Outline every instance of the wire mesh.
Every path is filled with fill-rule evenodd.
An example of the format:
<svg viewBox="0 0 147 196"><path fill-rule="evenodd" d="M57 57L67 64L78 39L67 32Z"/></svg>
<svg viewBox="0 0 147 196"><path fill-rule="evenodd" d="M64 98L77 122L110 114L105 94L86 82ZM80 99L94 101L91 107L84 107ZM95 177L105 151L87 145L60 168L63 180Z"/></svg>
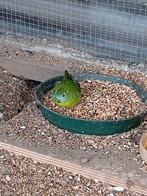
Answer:
<svg viewBox="0 0 147 196"><path fill-rule="evenodd" d="M0 33L10 33L14 35L18 35L24 37L37 37L41 39L47 38L54 42L55 40L61 43L67 43L71 47L75 47L78 49L97 57L111 58L133 62L146 62L147 60L147 1L143 0L91 0L19 0L0 0Z"/></svg>

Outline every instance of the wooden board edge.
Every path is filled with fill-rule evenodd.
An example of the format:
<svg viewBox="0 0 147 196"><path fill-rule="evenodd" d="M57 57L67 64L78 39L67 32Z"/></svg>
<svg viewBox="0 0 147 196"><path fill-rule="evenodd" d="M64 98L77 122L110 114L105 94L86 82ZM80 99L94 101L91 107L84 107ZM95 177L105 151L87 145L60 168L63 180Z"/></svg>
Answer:
<svg viewBox="0 0 147 196"><path fill-rule="evenodd" d="M82 166L78 164L72 163L71 162L62 160L48 156L38 153L28 150L2 142L0 142L0 149L3 149L13 153L20 156L24 156L32 159L37 162L39 162L45 164L49 164L53 165L57 167L63 168L65 171L72 172L76 173L90 179L101 181L115 186L120 186L135 192L142 194L147 195L147 189L143 189L141 186L133 184L129 186L128 185L127 180L122 179L118 177L110 175L101 171L92 169Z"/></svg>
<svg viewBox="0 0 147 196"><path fill-rule="evenodd" d="M36 63L31 63L27 61L22 60L24 59L16 60L12 59L11 61L6 60L8 59L2 58L0 60L0 66L14 76L16 76L23 79L39 81L41 82L48 79L49 78L57 76L61 74L64 70L64 68L62 72L60 71L62 70L54 69L52 68L54 67L48 66L44 67Z"/></svg>

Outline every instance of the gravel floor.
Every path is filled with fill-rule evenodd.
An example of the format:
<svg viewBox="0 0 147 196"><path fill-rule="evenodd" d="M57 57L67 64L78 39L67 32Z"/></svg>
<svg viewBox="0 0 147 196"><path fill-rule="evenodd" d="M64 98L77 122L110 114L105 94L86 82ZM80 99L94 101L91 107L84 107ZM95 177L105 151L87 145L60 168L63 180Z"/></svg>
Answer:
<svg viewBox="0 0 147 196"><path fill-rule="evenodd" d="M86 186L89 180L81 177L79 182L71 183L70 175L74 177L77 175L67 173L61 169L55 168L51 166L35 163L31 160L24 157L17 157L1 149L1 160L2 174L0 173L2 181L1 194L2 196L15 195L84 195L112 195L131 195L131 196L140 194L136 194L127 192L119 193L112 191L112 187L102 183L90 181L89 189L92 189L92 192L87 192ZM11 135L15 134L19 137L20 136L31 143L35 143L40 145L43 143L50 146L62 145L65 148L76 149L81 148L85 150L92 149L98 151L99 149L108 148L112 146L116 148L128 151L136 154L135 161L140 164L141 170L147 171L147 167L140 159L138 148L139 140L143 132L147 132L147 120L142 125L128 133L126 133L110 137L100 137L92 136L74 135L66 131L61 130L48 123L39 113L34 105L24 109L24 113L15 118L15 121L9 121L7 129L3 134ZM29 94L26 94L27 85L23 81L9 75L6 71L1 69L0 91L2 95L0 98L0 102L5 115L4 120L8 120L17 113L19 108L24 107L24 97ZM91 65L76 65L71 61L69 64L68 60L65 64L65 68L74 71L86 71L103 73L123 77L131 80L147 88L147 75L136 72L136 73L120 71L109 68L106 69ZM21 85L20 92L22 95L20 99L18 99L18 93L16 96L16 88ZM12 95L8 96L8 92L12 92ZM39 60L35 56L34 54L34 59ZM32 91L27 91L31 94L32 94ZM9 77L13 77L9 81ZM8 99L5 99L6 95ZM28 97L26 103L28 103ZM49 172L49 178L47 175ZM38 192L42 190L42 193Z"/></svg>
<svg viewBox="0 0 147 196"><path fill-rule="evenodd" d="M40 114L35 106L30 106L24 110L23 114L21 115L13 121L9 121L7 129L3 134L8 134L10 135L14 133L17 135L22 137L30 143L34 142L35 143L40 145L43 143L50 146L58 145L66 148L75 149L84 149L85 151L89 149L94 149L96 150L103 149L106 147L115 147L119 149L125 150L136 154L136 161L140 162L139 149L139 141L142 134L147 131L147 122L145 119L144 123L135 129L127 133L111 136L113 137L86 136L74 134L61 130L54 126L49 124ZM143 73L137 72L127 72L115 70L116 69L102 69L101 72L106 74L119 76L133 81L142 86L147 88L147 75ZM92 71L97 72L99 68L87 66L82 66L81 69L83 71ZM145 171L147 169L145 164L143 164Z"/></svg>
<svg viewBox="0 0 147 196"><path fill-rule="evenodd" d="M47 120L44 119L41 114L36 107L35 104L33 104L24 109L22 114L21 112L15 119L8 122L6 127L3 128L0 132L1 134L11 138L16 137L17 140L24 141L28 142L28 146L32 146L32 145L40 147L43 146L62 149L70 150L72 149L77 151L80 150L89 151L93 150L98 153L100 149L105 149L114 148L122 151L131 152L134 156L134 161L138 163L139 169L147 172L147 166L141 159L139 153L139 142L141 137L143 133L147 131L147 121L144 121L140 126L129 132L124 133L116 135L103 137L99 136L90 136L86 135L74 134L65 130L59 129L53 125L49 124Z"/></svg>
<svg viewBox="0 0 147 196"><path fill-rule="evenodd" d="M16 77L14 77L11 75L5 70L0 67L0 113L1 111L0 123L4 122L10 119L21 111L22 111L24 107L26 107L28 103L30 103L33 99L33 89L35 88L36 84L36 82L30 81L26 81Z"/></svg>
<svg viewBox="0 0 147 196"><path fill-rule="evenodd" d="M22 156L17 156L4 150L0 150L0 165L1 169L0 176L0 195L3 196L139 196L139 194L121 189L117 187L113 187L107 184L100 182L96 180L87 179L79 175L64 171L62 168L58 168L51 165L40 164Z"/></svg>

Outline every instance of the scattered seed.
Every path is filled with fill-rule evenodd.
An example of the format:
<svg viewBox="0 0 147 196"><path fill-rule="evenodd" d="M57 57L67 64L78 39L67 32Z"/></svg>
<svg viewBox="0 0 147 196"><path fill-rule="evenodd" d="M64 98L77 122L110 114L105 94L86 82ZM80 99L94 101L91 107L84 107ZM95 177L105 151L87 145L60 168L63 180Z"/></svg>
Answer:
<svg viewBox="0 0 147 196"><path fill-rule="evenodd" d="M124 187L114 187L113 190L117 192L123 192L124 191Z"/></svg>

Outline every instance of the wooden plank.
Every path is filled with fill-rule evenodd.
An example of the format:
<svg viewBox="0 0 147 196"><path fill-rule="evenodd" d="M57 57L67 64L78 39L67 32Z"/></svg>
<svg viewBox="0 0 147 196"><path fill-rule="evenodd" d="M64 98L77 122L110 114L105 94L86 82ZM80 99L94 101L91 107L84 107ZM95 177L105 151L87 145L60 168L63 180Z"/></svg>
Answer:
<svg viewBox="0 0 147 196"><path fill-rule="evenodd" d="M52 66L47 63L38 63L32 62L25 60L21 59L23 58L18 59L8 60L5 57L3 58L4 57L0 58L0 62L1 66L5 69L10 73L15 76L17 76L23 79L28 79L38 81L43 81L49 78L51 78L63 74L64 69L63 68L61 72L61 66L60 69L56 67L52 68L54 67Z"/></svg>
<svg viewBox="0 0 147 196"><path fill-rule="evenodd" d="M128 188L132 191L142 194L147 195L147 188L143 189L143 188L136 184L128 184L127 180L121 179L118 177L117 177L107 174L107 172L103 172L98 170L91 169L77 164L62 160L48 156L41 154L15 146L11 145L6 143L0 142L0 149L4 149L10 152L12 152L16 154L16 155L20 155L33 159L34 161L46 164L50 164L56 166L56 167L60 167L67 171L71 172L75 172L87 178L96 179L103 182L116 186L120 186L125 188L128 189Z"/></svg>

